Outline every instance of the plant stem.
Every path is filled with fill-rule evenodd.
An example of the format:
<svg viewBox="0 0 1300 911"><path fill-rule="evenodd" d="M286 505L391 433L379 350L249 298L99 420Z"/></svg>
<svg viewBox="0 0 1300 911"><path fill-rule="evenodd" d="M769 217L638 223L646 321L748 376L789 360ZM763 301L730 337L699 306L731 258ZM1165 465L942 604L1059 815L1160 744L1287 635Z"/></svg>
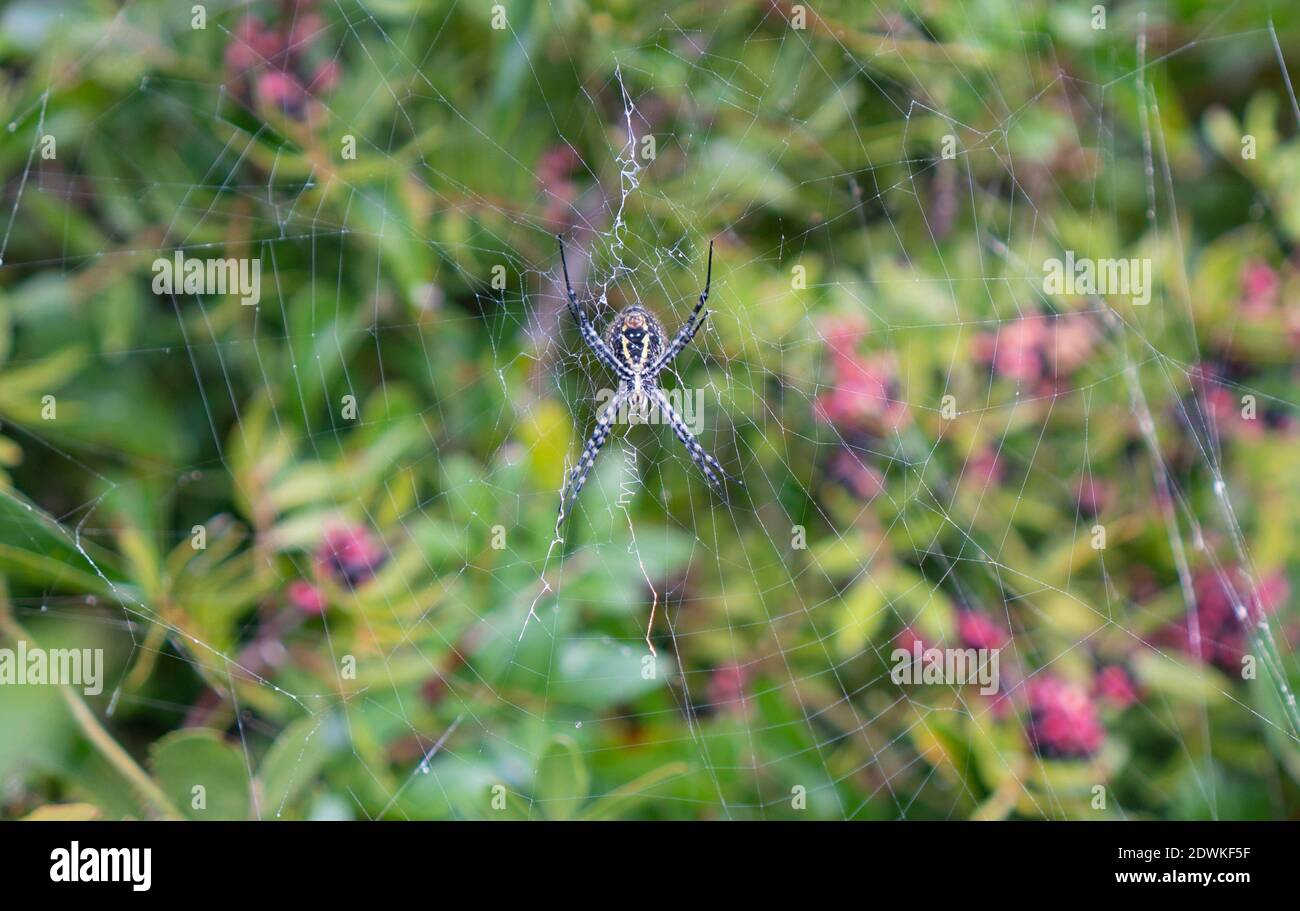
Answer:
<svg viewBox="0 0 1300 911"><path fill-rule="evenodd" d="M79 693L71 685L60 685L59 689L63 698L82 733L111 765L124 777L133 784L152 807L166 819L179 819L183 818L156 782L147 774L101 724ZM39 647L13 615L8 602L7 591L0 590L0 631L13 641L24 640L34 647Z"/></svg>

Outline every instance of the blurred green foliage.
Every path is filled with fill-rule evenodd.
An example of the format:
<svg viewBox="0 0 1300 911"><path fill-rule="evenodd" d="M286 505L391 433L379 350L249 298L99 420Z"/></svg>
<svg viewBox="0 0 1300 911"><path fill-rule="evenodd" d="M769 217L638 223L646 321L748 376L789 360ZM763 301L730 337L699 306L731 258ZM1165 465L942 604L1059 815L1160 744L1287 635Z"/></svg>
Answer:
<svg viewBox="0 0 1300 911"><path fill-rule="evenodd" d="M509 2L205 3L202 29L189 3L17 0L0 9L0 170L5 178L0 276L0 557L5 638L108 650L106 693L85 700L101 731L56 687L0 691L0 805L4 813L213 818L718 818L1293 817L1300 808L1300 735L1282 694L1298 685L1296 610L1281 595L1262 638L1225 626L1261 664L1252 681L1169 638L1189 621L1189 589L1223 600L1215 580L1296 578L1296 416L1298 115L1273 48L1300 62L1300 8L1257 2L1110 3L1101 29L1085 4L1009 1L813 4L801 29L792 3ZM565 309L553 234L564 230L595 323L639 300L675 329L698 294L709 239L718 242L710 323L676 365L680 386L704 390L704 444L747 484L727 504L715 499L665 428L621 428L602 456L561 545L552 536L563 473L594 423L594 392L611 381L584 350ZM906 692L889 680L889 654L904 632L952 645L972 615L1007 628L1002 703L947 685ZM1156 267L1152 304L1043 295L1039 265L1069 248L1084 257L1147 257ZM257 257L262 300L152 293L150 263L181 248L191 257ZM1035 677L1068 680L1105 728L1104 744L1072 759L1043 750L1025 692ZM1098 688L1103 667L1123 668L1137 700L1112 704ZM653 604L658 657L648 675L643 632ZM1243 393L1257 397L1259 424L1236 419ZM333 533L353 534L345 559L329 549ZM878 379L885 394L837 401Z"/></svg>

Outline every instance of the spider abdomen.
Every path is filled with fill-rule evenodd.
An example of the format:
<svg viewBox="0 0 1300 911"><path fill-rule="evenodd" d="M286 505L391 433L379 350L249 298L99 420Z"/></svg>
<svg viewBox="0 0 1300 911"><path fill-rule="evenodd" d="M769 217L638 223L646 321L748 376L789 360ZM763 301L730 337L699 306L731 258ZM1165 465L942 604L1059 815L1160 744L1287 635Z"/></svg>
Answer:
<svg viewBox="0 0 1300 911"><path fill-rule="evenodd" d="M624 309L614 318L607 331L607 342L619 363L635 374L648 374L663 351L663 330L655 317L645 308L633 305Z"/></svg>

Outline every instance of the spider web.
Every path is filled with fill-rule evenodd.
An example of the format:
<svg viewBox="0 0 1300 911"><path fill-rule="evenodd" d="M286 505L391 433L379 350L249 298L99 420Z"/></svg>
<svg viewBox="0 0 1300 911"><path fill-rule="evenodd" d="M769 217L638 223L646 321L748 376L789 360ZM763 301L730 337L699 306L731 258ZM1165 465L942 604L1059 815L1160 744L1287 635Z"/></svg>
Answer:
<svg viewBox="0 0 1300 911"><path fill-rule="evenodd" d="M252 53L244 73L152 65L84 130L71 166L40 158L60 97L54 81L9 124L32 141L13 178L1 257L11 301L51 273L86 286L179 249L198 257L244 248L265 270L258 307L205 295L166 298L166 324L108 340L90 357L183 387L192 444L156 457L30 420L5 421L5 432L65 483L59 498L19 471L13 500L32 514L8 533L16 547L55 549L68 578L14 577L13 613L56 636L100 626L121 657L99 710L115 733L136 724L217 731L239 761L254 817L459 818L579 814L671 818L938 818L1095 816L1095 786L1106 788L1105 815L1238 814L1215 753L1226 733L1257 737L1289 776L1298 774L1293 610L1266 606L1267 581L1291 556L1259 553L1261 483L1214 395L1253 396L1293 423L1291 387L1206 373L1193 274L1198 247L1178 209L1187 180L1170 143L1168 60L1220 52L1263 54L1289 91L1284 39L1262 5L1232 4L1188 33L1170 31L1165 7L1113 11L1086 78L1058 67L1053 34L1036 11L984 22L975 3L943 17L919 4L863 10L775 5L744 18L670 12L592 54L573 26L609 27L571 3L495 11L459 4L213 5L206 37ZM617 424L561 534L550 534L565 479L613 382L571 326L553 234L564 233L575 290L598 332L628 303L647 306L673 334L700 294L709 241L717 243L708 322L660 379L695 404L700 443L745 484L715 495L666 426ZM896 684L891 654L911 636L937 648L971 646L971 627L1002 634L1000 691L990 699L969 686ZM1146 308L1110 296L1046 294L1041 263L1072 248L1152 258L1158 278ZM239 29L247 14L307 23L294 45L344 69L339 85L270 110L257 97L289 57L263 54ZM116 60L153 5L127 4L94 41L73 38L79 71ZM1258 677L1214 665L1220 630L1201 630L1206 598L1226 599ZM187 137L183 153L144 160L104 153L143 116ZM137 232L87 252L74 230L83 210L138 209ZM62 251L10 250L37 204L66 213ZM214 542L168 576L140 554L132 529L173 555L198 523ZM341 585L322 540L342 528L366 558L361 577ZM511 137L486 128L510 102L505 84L531 99L532 113ZM1053 712L1073 735L1094 724L1102 733L1081 755L1061 756ZM455 59L491 87L468 95L436 68ZM1020 58L991 57L989 34L1009 26L1022 41ZM1103 708L1103 670L1136 693L1126 708ZM286 586L304 581L329 604L319 614L296 607ZM1277 785L1267 816L1293 813L1294 781ZM1178 757L1182 779L1158 779L1152 754ZM1081 159L1045 164L1043 135ZM1125 221L1136 192L1147 211L1136 234ZM925 23L940 18L964 32L940 41ZM355 139L356 166L334 152L342 135Z"/></svg>

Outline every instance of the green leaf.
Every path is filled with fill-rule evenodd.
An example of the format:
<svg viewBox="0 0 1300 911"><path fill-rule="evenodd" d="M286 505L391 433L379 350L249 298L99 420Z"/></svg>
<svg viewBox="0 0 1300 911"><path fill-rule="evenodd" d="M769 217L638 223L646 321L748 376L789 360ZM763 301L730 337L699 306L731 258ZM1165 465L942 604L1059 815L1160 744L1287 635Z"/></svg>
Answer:
<svg viewBox="0 0 1300 911"><path fill-rule="evenodd" d="M593 802L582 815L583 820L598 820L618 818L626 818L633 807L651 798L649 791L661 782L687 774L689 767L685 762L674 762L666 764L639 777Z"/></svg>
<svg viewBox="0 0 1300 911"><path fill-rule="evenodd" d="M266 817L279 817L287 804L311 782L330 756L338 736L336 719L332 716L324 717L304 717L289 725L276 740L262 762L258 776L263 795L262 810Z"/></svg>
<svg viewBox="0 0 1300 911"><path fill-rule="evenodd" d="M1212 705L1223 704L1226 700L1227 682L1220 672L1208 666L1198 667L1193 664L1180 662L1152 653L1144 652L1134 656L1133 667L1138 681L1146 687L1177 702L1205 703Z"/></svg>
<svg viewBox="0 0 1300 911"><path fill-rule="evenodd" d="M844 593L836 627L835 641L837 652L844 657L850 657L863 651L869 642L873 641L889 611L885 604L885 596L876 579L869 574L864 575Z"/></svg>
<svg viewBox="0 0 1300 911"><path fill-rule="evenodd" d="M550 819L571 819L576 815L581 804L587 797L589 785L589 776L583 759L575 741L568 736L557 736L547 745L540 760L535 784L535 797L543 813Z"/></svg>
<svg viewBox="0 0 1300 911"><path fill-rule="evenodd" d="M643 660L649 656L644 647L637 649L626 648L601 641L588 640L569 643L562 649L550 687L552 699L597 709L635 698L664 687L663 679L672 671L672 661L667 655L659 654L655 675L643 675Z"/></svg>
<svg viewBox="0 0 1300 911"><path fill-rule="evenodd" d="M165 793L188 818L199 820L240 820L249 818L250 801L249 774L240 750L223 741L215 732L204 730L182 730L167 735L156 743L151 752L151 763ZM196 807L201 798L202 806Z"/></svg>
<svg viewBox="0 0 1300 911"><path fill-rule="evenodd" d="M0 571L8 576L67 591L114 597L113 585L123 580L115 557L93 543L82 541L80 545L56 522L38 507L12 491L0 490ZM100 577L102 572L113 584Z"/></svg>

